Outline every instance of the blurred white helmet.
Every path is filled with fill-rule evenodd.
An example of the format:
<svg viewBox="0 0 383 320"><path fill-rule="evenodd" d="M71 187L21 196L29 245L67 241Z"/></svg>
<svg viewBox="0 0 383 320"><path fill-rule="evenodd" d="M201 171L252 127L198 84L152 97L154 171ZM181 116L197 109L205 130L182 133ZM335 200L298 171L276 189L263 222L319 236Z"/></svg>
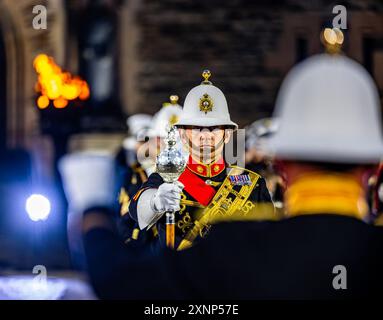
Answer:
<svg viewBox="0 0 383 320"><path fill-rule="evenodd" d="M142 134L144 132L142 131L147 131L151 126L152 116L148 114L139 113L131 116L127 118L127 124L129 131L129 135L130 135L136 138L138 134Z"/></svg>
<svg viewBox="0 0 383 320"><path fill-rule="evenodd" d="M343 163L375 163L379 161L383 153L383 144L381 130L381 118L378 94L376 87L371 77L361 65L344 56L323 54L312 57L295 67L287 76L283 83L278 96L274 116L279 117L279 128L277 132L270 140L269 146L276 156L283 159Z"/></svg>
<svg viewBox="0 0 383 320"><path fill-rule="evenodd" d="M182 107L178 103L179 96L173 94L170 98L170 102L163 103L163 107L154 115L151 128L149 132L149 136L155 136L164 138L167 134L167 130L169 126L175 125L179 121L182 111Z"/></svg>
<svg viewBox="0 0 383 320"><path fill-rule="evenodd" d="M137 145L137 139L134 137L128 137L124 139L122 143L124 149L127 150L135 150Z"/></svg>
<svg viewBox="0 0 383 320"><path fill-rule="evenodd" d="M255 148L257 149L262 148L263 150L264 146L268 139L269 139L277 132L279 123L277 118L264 118L257 120L252 123L245 128L245 134L246 142L245 144L247 149Z"/></svg>
<svg viewBox="0 0 383 320"><path fill-rule="evenodd" d="M226 99L222 91L218 88L212 85L212 83L208 80L211 75L210 71L206 70L202 74L205 80L199 85L190 90L185 100L184 105L183 113L180 120L177 124L177 127L188 126L195 126L208 127L221 125L237 129L238 125L231 120Z"/></svg>

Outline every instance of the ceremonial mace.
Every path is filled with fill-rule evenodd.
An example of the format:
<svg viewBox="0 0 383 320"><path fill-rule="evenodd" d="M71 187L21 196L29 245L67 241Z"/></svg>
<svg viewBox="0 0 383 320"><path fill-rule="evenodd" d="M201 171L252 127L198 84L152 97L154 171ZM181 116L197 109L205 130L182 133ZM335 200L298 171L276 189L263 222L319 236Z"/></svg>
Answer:
<svg viewBox="0 0 383 320"><path fill-rule="evenodd" d="M186 161L181 152L175 147L177 142L176 135L176 130L174 126L171 126L168 130L167 136L165 139L166 146L164 150L157 156L156 165L156 169L157 173L161 176L166 183L175 183L184 170L186 165ZM166 214L166 244L168 248L174 249L175 239L175 211L167 211Z"/></svg>

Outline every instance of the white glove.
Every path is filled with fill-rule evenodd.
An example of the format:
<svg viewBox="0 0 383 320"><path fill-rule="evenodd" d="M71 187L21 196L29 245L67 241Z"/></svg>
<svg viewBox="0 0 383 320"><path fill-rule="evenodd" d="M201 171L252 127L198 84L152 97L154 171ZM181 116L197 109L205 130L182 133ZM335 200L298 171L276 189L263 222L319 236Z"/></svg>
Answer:
<svg viewBox="0 0 383 320"><path fill-rule="evenodd" d="M184 186L181 182L178 181L174 183L165 183L161 184L157 191L153 196L150 203L152 210L157 213L163 213L169 211L180 211L180 205L181 193Z"/></svg>
<svg viewBox="0 0 383 320"><path fill-rule="evenodd" d="M143 192L138 201L137 207L137 211L138 221L140 229L149 228L160 219L163 214L168 211L180 211L180 205L181 193L184 186L181 182L178 181L174 183L164 183L160 185L158 189L149 189Z"/></svg>
<svg viewBox="0 0 383 320"><path fill-rule="evenodd" d="M114 190L115 186L115 166L113 156L108 154L82 153L75 153L64 156L59 163L59 170L62 177L64 189L69 205L71 212L81 213L85 210L91 207L100 206L107 207L112 206L115 200Z"/></svg>

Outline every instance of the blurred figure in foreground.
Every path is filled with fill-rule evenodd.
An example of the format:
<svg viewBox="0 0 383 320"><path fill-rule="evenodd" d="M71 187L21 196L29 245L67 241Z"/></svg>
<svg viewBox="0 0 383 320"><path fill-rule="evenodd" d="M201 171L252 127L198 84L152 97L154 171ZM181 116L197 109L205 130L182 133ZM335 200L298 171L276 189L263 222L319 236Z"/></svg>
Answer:
<svg viewBox="0 0 383 320"><path fill-rule="evenodd" d="M84 219L84 231L90 278L100 298L124 298L128 299L151 298L164 299L168 298L263 299L359 298L374 297L382 291L383 249L383 233L380 228L366 224L363 220L368 210L365 198L368 173L374 165L378 163L383 151L377 90L371 78L365 70L355 62L343 56L318 55L311 58L300 64L289 73L283 84L277 100L276 113L280 120L280 129L270 143L277 157L283 161L288 185L286 196L286 210L289 218L278 222L251 222L253 215L249 213L247 221L219 223L213 228L208 238L192 248L181 252L165 251L164 255L148 258L133 248L126 247L113 232L106 201L103 208L95 207L93 201L87 201ZM73 159L63 159L63 179L75 185L79 182L71 170ZM104 157L87 161L89 167L100 161L105 168L104 173L110 171L110 158ZM98 189L108 191L108 179L104 184L99 180Z"/></svg>

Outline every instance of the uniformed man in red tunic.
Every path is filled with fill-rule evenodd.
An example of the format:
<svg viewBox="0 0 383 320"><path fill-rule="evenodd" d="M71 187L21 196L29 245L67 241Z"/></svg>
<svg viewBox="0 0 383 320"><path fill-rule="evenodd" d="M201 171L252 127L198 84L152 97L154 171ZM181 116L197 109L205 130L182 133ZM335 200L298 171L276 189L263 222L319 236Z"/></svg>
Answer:
<svg viewBox="0 0 383 320"><path fill-rule="evenodd" d="M189 92L185 100L183 112L180 119L175 125L179 130L182 143L184 148L189 154L186 168L175 184L165 183L158 173L153 173L131 200L129 208L129 215L137 221L140 229L147 229L156 226L159 233L158 244L165 244L165 235L166 231L164 213L168 211L176 211L175 249L181 250L190 247L194 241L205 237L211 228L210 224L206 222L206 217L213 212L218 212L223 215L229 215L240 210L245 214L260 202L266 202L270 204L271 200L265 181L258 173L239 167L229 165L225 158L225 146L229 141L233 133L239 127L230 118L227 102L223 92L209 81L210 71L203 71L204 81Z"/></svg>

